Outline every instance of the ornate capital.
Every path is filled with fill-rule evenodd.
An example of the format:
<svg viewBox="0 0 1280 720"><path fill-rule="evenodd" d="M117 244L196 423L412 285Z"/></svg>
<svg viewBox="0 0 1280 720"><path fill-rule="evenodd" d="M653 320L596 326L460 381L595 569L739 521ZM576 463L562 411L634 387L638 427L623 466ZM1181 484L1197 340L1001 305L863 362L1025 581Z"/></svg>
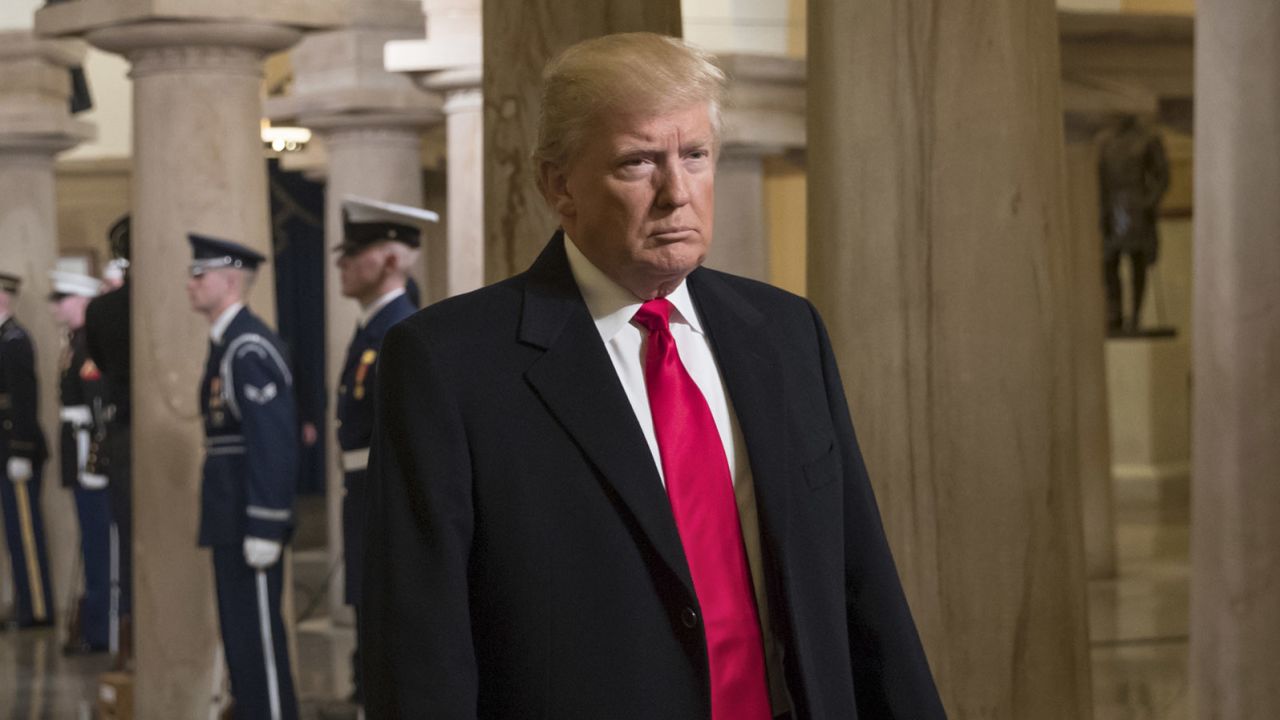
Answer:
<svg viewBox="0 0 1280 720"><path fill-rule="evenodd" d="M207 73L261 77L262 60L268 54L291 46L302 37L300 30L283 26L259 23L189 22L143 22L134 24L104 28L89 32L85 38L96 47L125 56L132 64L131 76L135 79L157 74L182 73Z"/></svg>

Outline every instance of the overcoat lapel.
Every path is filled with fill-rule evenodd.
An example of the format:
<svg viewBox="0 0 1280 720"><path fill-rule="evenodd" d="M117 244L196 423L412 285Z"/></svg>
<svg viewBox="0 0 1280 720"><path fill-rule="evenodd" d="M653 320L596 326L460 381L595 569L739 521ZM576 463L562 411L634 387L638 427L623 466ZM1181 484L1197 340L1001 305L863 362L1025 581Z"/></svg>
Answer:
<svg viewBox="0 0 1280 720"><path fill-rule="evenodd" d="M714 273L699 269L690 275L687 282L694 302L707 333L743 436L753 477L762 542L767 555L781 564L788 527L789 481L784 395L783 370L775 348L762 342L765 317L749 302ZM770 576L776 581L785 567L778 567Z"/></svg>
<svg viewBox="0 0 1280 720"><path fill-rule="evenodd" d="M527 273L519 340L546 350L527 370L526 380L595 466L661 560L675 573L692 596L693 585L668 499L640 427L569 268L562 234L558 232Z"/></svg>

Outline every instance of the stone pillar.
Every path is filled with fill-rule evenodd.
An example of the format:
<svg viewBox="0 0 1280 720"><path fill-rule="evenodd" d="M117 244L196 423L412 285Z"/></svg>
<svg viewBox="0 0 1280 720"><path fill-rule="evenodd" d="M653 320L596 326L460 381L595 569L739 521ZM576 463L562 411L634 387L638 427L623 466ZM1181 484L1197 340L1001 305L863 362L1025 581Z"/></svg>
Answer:
<svg viewBox="0 0 1280 720"><path fill-rule="evenodd" d="M906 0L813 0L809 18L809 292L829 325L863 448L909 599L951 718L1091 718L1083 549L1075 440L1076 421L1069 285L1071 257L1063 197L1063 139L1056 8L1051 0L996 0L977 13L957 4Z"/></svg>
<svg viewBox="0 0 1280 720"><path fill-rule="evenodd" d="M348 26L308 36L291 54L295 80L289 95L267 101L266 112L272 121L304 124L320 136L327 151L325 230L326 248L338 245L343 239L341 206L344 196L352 195L415 206L423 205L422 130L440 120L440 100L416 88L408 78L387 72L382 68L383 48L391 40L421 35L424 20L418 3L384 0L358 6ZM336 389L360 311L357 302L342 296L338 270L330 253L325 264L327 421L329 434L326 480L328 548L330 566L329 613L335 625L352 626L354 617L344 598L343 533L342 518L343 476L340 467L340 452L332 434L336 427ZM412 274L425 296L430 290L424 264ZM349 676L349 658L343 657L342 671L335 675L344 683ZM334 691L346 694L341 686Z"/></svg>
<svg viewBox="0 0 1280 720"><path fill-rule="evenodd" d="M714 237L706 262L708 267L765 282L769 281L769 239L765 208L764 171L764 155L750 148L722 145L720 156L716 167Z"/></svg>
<svg viewBox="0 0 1280 720"><path fill-rule="evenodd" d="M716 173L715 235L707 261L709 267L767 282L770 278L770 243L764 182L766 159L805 147L805 116L804 61L769 55L727 54L716 59L729 78L728 96L724 112L721 150Z"/></svg>
<svg viewBox="0 0 1280 720"><path fill-rule="evenodd" d="M535 145L542 68L551 57L578 41L610 33L647 30L677 36L681 34L680 2L671 0L483 0L485 129L484 147L485 217L485 281L494 282L526 269L542 249L558 222L536 188L530 154ZM453 216L451 226L462 221Z"/></svg>
<svg viewBox="0 0 1280 720"><path fill-rule="evenodd" d="M1075 356L1076 422L1086 568L1089 579L1113 578L1117 573L1117 558L1105 352L1105 290L1102 278L1102 250L1098 182L1099 149L1094 139L1093 127L1073 128L1068 126L1067 162L1069 239L1072 251L1070 261L1072 299L1070 317Z"/></svg>
<svg viewBox="0 0 1280 720"><path fill-rule="evenodd" d="M1280 44L1280 6L1271 0L1203 0L1196 7L1195 185L1193 323L1191 694L1197 706L1194 716L1203 720L1280 717L1280 612L1280 586L1275 582L1280 556L1280 527L1275 518L1280 499L1276 468L1280 466L1280 246L1277 242L1280 212L1275 196L1280 185Z"/></svg>
<svg viewBox="0 0 1280 720"><path fill-rule="evenodd" d="M219 654L210 554L196 547L202 432L196 391L208 345L206 324L191 312L184 288L190 256L185 234L192 231L238 240L271 256L266 167L260 132L263 57L294 44L302 35L292 24L313 26L334 20L324 7L264 8L263 17L246 19L243 4L218 1L187 4L84 2L50 5L37 13L37 30L48 35L82 35L99 48L124 56L132 65L134 130L132 315L134 459L135 716L143 720L208 716ZM249 304L270 323L274 317L272 272L260 273Z"/></svg>
<svg viewBox="0 0 1280 720"><path fill-rule="evenodd" d="M422 0L427 15L426 40L388 42L385 54L385 66L389 71L407 74L422 87L443 95L446 120L446 185L447 207L442 214L446 236L444 252L432 247L432 258L443 259L446 267L437 276L444 282L444 288L434 288L430 298L440 299L479 288L484 284L484 133L483 120L481 0Z"/></svg>
<svg viewBox="0 0 1280 720"><path fill-rule="evenodd" d="M476 289L484 285L484 140L482 74L479 64L429 74L424 80L426 87L444 93L445 99L447 157L446 161L447 181L447 263L445 296L452 296Z"/></svg>
<svg viewBox="0 0 1280 720"><path fill-rule="evenodd" d="M83 62L86 48L81 42L38 40L28 31L0 31L0 253L4 266L25 278L13 313L31 334L36 348L41 424L51 449L51 459L43 468L42 509L56 607L48 609L59 620L74 588L67 587L78 551L79 533L71 494L60 487L57 446L59 435L59 363L62 333L50 314L48 271L54 268L58 254L54 156L94 136L94 127L71 117L68 111L70 88L68 69ZM10 586L6 560L0 582Z"/></svg>

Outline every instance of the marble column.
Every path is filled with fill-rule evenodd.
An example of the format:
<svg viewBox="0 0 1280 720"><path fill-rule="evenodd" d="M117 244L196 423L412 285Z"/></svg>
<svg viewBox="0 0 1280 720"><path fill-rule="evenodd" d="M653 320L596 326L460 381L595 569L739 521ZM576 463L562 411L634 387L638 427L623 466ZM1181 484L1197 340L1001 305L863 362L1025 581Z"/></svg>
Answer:
<svg viewBox="0 0 1280 720"><path fill-rule="evenodd" d="M78 550L79 534L71 493L60 488L57 446L59 435L59 360L63 334L52 318L47 300L49 289L47 272L54 268L58 255L54 160L57 154L95 136L92 125L72 118L67 105L70 94L69 68L82 63L86 49L82 42L38 40L28 31L0 31L0 259L0 265L24 277L13 313L32 335L36 351L41 426L53 452L43 472L42 509L56 607L48 610L59 619L75 588L68 586ZM0 583L10 586L6 559Z"/></svg>
<svg viewBox="0 0 1280 720"><path fill-rule="evenodd" d="M770 278L770 238L766 211L765 160L805 148L805 66L803 60L776 56L737 53L721 55L716 60L729 79L726 106L724 110L721 150L716 172L715 234L707 261L709 267L767 282Z"/></svg>
<svg viewBox="0 0 1280 720"><path fill-rule="evenodd" d="M431 247L431 259L443 261L444 266L432 272L444 284L444 288L433 288L430 298L434 300L470 291L484 285L484 132L483 117L481 0L422 0L427 18L425 39L388 42L384 58L387 70L408 75L422 87L443 96L446 121L446 208L442 215L446 240L444 246Z"/></svg>
<svg viewBox="0 0 1280 720"><path fill-rule="evenodd" d="M965 5L917 0L814 0L809 14L809 293L829 325L852 411L906 590L951 718L1091 718L1083 547L1077 467L1070 291L1071 248L1064 203L1064 169L1056 10L1052 0L996 0L977 13Z"/></svg>
<svg viewBox="0 0 1280 720"><path fill-rule="evenodd" d="M1203 720L1280 717L1280 611L1280 523L1275 522L1280 493L1276 467L1280 467L1280 250L1277 235L1280 218L1280 58L1280 6L1271 0L1202 0L1196 7L1195 192L1192 341L1193 392L1192 453L1191 694L1196 704L1195 717Z"/></svg>
<svg viewBox="0 0 1280 720"><path fill-rule="evenodd" d="M542 249L558 222L536 188L530 154L535 145L542 69L546 62L564 49L581 40L610 33L642 30L681 35L680 3L676 0L483 0L484 31L483 48L485 114L484 118L485 246L485 281L494 282L526 269Z"/></svg>
<svg viewBox="0 0 1280 720"><path fill-rule="evenodd" d="M199 19L183 22L150 19L164 14L121 17L115 25L97 15L114 7L86 2L48 7L37 14L37 28L50 33L83 34L93 45L128 58L133 82L134 151L132 300L135 560L135 714L142 719L208 716L219 656L210 555L194 545L198 518L202 433L197 392L208 341L206 323L191 312L184 290L190 256L185 234L192 231L238 240L271 256L266 167L259 130L263 57L294 44L302 35L296 28L265 21ZM249 302L269 323L274 321L272 272L260 273ZM228 10L224 3L204 3L200 9L208 15Z"/></svg>
<svg viewBox="0 0 1280 720"><path fill-rule="evenodd" d="M769 239L765 208L764 165L765 154L748 147L722 146L716 168L714 238L706 263L708 267L765 282L769 281Z"/></svg>
<svg viewBox="0 0 1280 720"><path fill-rule="evenodd" d="M1072 346L1075 352L1076 422L1086 568L1089 579L1112 578L1117 574L1117 558L1105 353L1105 290L1102 278L1102 238L1100 233L1098 178L1099 151L1093 126L1078 128L1069 127L1066 151L1068 212L1071 244L1070 273Z"/></svg>
<svg viewBox="0 0 1280 720"><path fill-rule="evenodd" d="M476 289L484 285L484 151L483 92L481 86L481 69L479 64L432 73L423 80L425 86L445 95L444 109L446 124L447 217L448 221L445 258L447 262L445 296L452 296Z"/></svg>
<svg viewBox="0 0 1280 720"><path fill-rule="evenodd" d="M265 111L274 123L296 123L308 127L320 137L327 152L325 228L325 247L334 247L344 239L341 208L344 196L352 195L415 206L423 206L422 132L441 118L439 97L420 91L408 78L383 70L383 48L389 41L422 35L422 9L417 3L382 0L358 6L358 12L345 27L310 35L290 53L295 78L289 95L267 101ZM328 547L329 565L337 569L329 575L329 615L336 625L352 626L354 614L344 599L342 500L344 492L339 449L332 435L336 426L336 389L359 313L358 303L342 295L339 273L330 253L325 262L326 371L327 423L330 438L326 468ZM425 265L421 264L412 275L425 295L430 292ZM349 670L336 675L346 679ZM433 233L428 234L427 243L433 242Z"/></svg>

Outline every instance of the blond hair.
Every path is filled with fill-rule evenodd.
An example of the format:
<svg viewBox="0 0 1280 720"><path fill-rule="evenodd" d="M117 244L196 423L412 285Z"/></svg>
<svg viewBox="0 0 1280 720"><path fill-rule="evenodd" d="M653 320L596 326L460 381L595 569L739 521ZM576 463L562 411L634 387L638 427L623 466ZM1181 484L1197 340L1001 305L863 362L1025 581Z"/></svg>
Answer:
<svg viewBox="0 0 1280 720"><path fill-rule="evenodd" d="M580 149L587 134L608 113L626 114L638 112L659 115L703 102L708 104L713 132L718 143L726 82L725 73L712 62L712 56L676 38L645 32L634 32L602 36L577 43L549 62L543 71L542 98L538 129L538 142L533 154L534 166L539 167L546 162L564 168Z"/></svg>

